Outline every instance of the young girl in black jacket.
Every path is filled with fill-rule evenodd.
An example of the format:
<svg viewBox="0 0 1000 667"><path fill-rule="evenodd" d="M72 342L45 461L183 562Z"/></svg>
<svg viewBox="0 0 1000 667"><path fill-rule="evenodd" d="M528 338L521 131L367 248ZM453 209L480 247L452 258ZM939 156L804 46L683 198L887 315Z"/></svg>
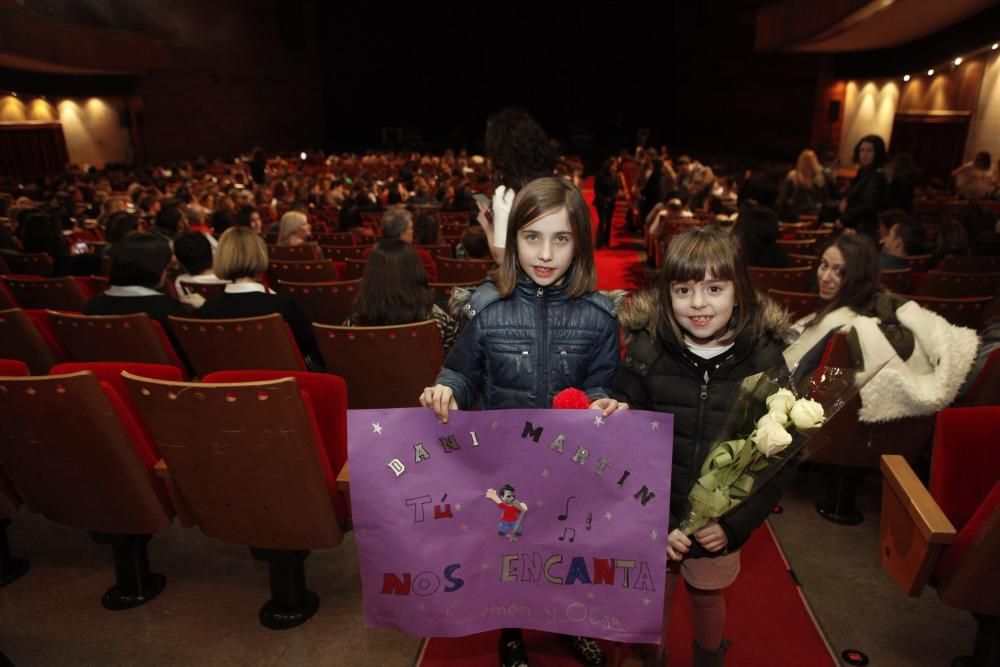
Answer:
<svg viewBox="0 0 1000 667"><path fill-rule="evenodd" d="M635 408L673 413L675 423L668 544L669 567L664 612L664 629L679 576L684 576L692 603L695 665L721 665L728 643L723 640L725 613L724 589L734 581L739 571L739 548L778 502L785 479L780 475L730 513L688 537L677 529L688 510L687 497L715 440L720 436L723 423L743 378L783 363L781 337L787 327L784 311L752 288L738 238L720 228L714 226L692 228L671 239L656 290L636 294L620 317L629 347L616 377L613 397ZM646 664L660 664L663 645L646 647Z"/></svg>

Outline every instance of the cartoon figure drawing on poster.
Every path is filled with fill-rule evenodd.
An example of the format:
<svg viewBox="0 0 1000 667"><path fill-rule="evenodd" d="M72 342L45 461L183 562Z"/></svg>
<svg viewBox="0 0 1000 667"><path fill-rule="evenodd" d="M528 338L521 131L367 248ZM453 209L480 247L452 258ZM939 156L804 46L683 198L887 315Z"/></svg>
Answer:
<svg viewBox="0 0 1000 667"><path fill-rule="evenodd" d="M493 501L500 507L502 512L498 530L498 535L505 536L512 542L522 535L521 525L528 508L526 504L516 500L515 489L509 484L504 484L500 490L500 496L493 487L486 490L485 497Z"/></svg>

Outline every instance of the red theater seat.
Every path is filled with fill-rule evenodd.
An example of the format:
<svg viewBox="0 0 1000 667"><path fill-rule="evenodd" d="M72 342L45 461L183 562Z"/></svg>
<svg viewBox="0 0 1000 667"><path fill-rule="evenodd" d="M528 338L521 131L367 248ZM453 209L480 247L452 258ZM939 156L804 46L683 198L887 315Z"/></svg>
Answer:
<svg viewBox="0 0 1000 667"><path fill-rule="evenodd" d="M223 370L267 369L274 370L306 370L306 366L290 329L279 313L266 316L236 319L195 319L172 316L168 318L172 330L197 376Z"/></svg>
<svg viewBox="0 0 1000 667"><path fill-rule="evenodd" d="M0 420L8 436L0 440L0 459L28 509L68 526L89 532L96 541L113 546L117 582L101 599L107 609L127 609L152 600L163 588L165 579L149 570L146 546L152 534L169 528L174 512L161 485L154 478L155 450L123 400L113 388L89 371L63 375L0 379Z"/></svg>
<svg viewBox="0 0 1000 667"><path fill-rule="evenodd" d="M339 545L346 519L342 497L337 493L325 431L341 439L346 418L342 382L317 380L309 383L312 393L298 379L279 372L283 379L233 384L163 382L125 374L131 396L164 457L157 470L166 481L183 522L197 525L206 535L230 543L249 547L255 558L269 561L272 598L260 609L259 618L264 626L278 630L301 624L316 612L319 597L305 588L304 562L309 550ZM331 447L339 458L343 447Z"/></svg>
<svg viewBox="0 0 1000 667"><path fill-rule="evenodd" d="M52 330L72 361L128 361L157 364L167 364L183 368L183 364L159 323L144 313L137 313L128 315L92 316L49 311L47 315L52 324Z"/></svg>
<svg viewBox="0 0 1000 667"><path fill-rule="evenodd" d="M881 466L884 475L881 528L882 566L908 596L919 596L925 584L932 583L945 604L972 612L979 626L973 659L970 665L995 665L1000 657L1000 579L995 572L1000 559L1000 455L996 447L996 433L1000 426L1000 407L949 408L940 412L936 426L929 492L901 457L884 456Z"/></svg>
<svg viewBox="0 0 1000 667"><path fill-rule="evenodd" d="M348 387L349 407L353 409L403 407L419 407L418 398L423 388L432 384L443 363L443 351L439 330L434 319L410 324L375 327L347 327L313 324L313 331L327 371L345 379Z"/></svg>
<svg viewBox="0 0 1000 667"><path fill-rule="evenodd" d="M44 311L26 311L19 309L0 310L0 354L25 362L34 374L44 374L59 361L65 359L65 354L60 350Z"/></svg>

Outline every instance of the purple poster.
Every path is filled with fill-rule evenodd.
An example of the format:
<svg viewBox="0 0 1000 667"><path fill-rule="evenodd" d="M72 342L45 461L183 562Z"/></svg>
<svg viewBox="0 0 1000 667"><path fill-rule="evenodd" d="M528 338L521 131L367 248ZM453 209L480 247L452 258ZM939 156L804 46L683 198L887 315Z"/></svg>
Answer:
<svg viewBox="0 0 1000 667"><path fill-rule="evenodd" d="M350 491L362 579L365 623L418 636L461 636L504 627L520 627L620 641L657 643L660 635L665 570L673 422L670 414L628 410L604 418L594 410L520 410L453 412L448 424L441 424L427 408L353 411L349 413Z"/></svg>

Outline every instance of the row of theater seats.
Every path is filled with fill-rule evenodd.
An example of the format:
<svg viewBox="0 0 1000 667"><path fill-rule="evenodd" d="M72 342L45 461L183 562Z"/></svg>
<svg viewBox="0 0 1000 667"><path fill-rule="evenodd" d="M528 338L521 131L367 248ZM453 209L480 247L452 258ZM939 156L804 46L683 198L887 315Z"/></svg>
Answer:
<svg viewBox="0 0 1000 667"><path fill-rule="evenodd" d="M364 256L371 246L319 246L312 243L299 246L272 246L269 250L270 262L266 276L272 287L277 288L279 281L312 282L357 279L362 277L367 261ZM436 282L469 284L479 282L495 265L492 260L458 259L451 257L452 245L445 244L438 246L415 246L429 251L435 261L438 272ZM22 280L51 277L53 270L53 259L45 253L13 255L0 255L0 275ZM91 280L104 281L110 270L110 256L99 274L91 276Z"/></svg>
<svg viewBox="0 0 1000 667"><path fill-rule="evenodd" d="M101 598L105 609L120 610L142 605L162 593L167 579L150 568L147 544L154 535L168 529L176 517L183 526L196 526L210 538L248 547L254 557L269 564L271 595L258 614L262 625L276 629L292 627L306 621L318 609L318 596L306 588L304 562L310 550L337 546L349 524L348 501L336 486L336 476L347 460L346 386L342 378L323 374L263 371L233 371L208 375L199 383L185 383L177 367L151 364L96 363L58 365L49 376L29 376L26 364L0 359L0 419L7 433L0 443L0 584L8 584L28 572L27 562L10 557L5 530L20 505L64 525L88 532L95 541L112 546L116 581Z"/></svg>
<svg viewBox="0 0 1000 667"><path fill-rule="evenodd" d="M169 317L171 332L181 348L177 350L159 323L143 313L115 316L90 316L52 311L10 309L0 311L0 347L6 357L23 360L35 374L45 373L60 361L110 361L166 364L200 378L222 370L257 370L306 371L305 363L288 326L279 314L240 319L209 320ZM415 407L420 391L434 380L444 361L440 333L434 319L411 324L375 327L348 327L313 324L313 333L327 371L344 378L349 383L351 408Z"/></svg>
<svg viewBox="0 0 1000 667"><path fill-rule="evenodd" d="M90 298L106 289L106 280L99 277L70 277L48 278L32 276L0 275L0 310L17 307L25 309L48 309L66 311L80 311ZM351 316L361 284L361 278L349 280L322 280L322 275L316 275L318 282L275 279L268 281L276 292L289 294L309 321L324 324L340 325ZM454 288L473 288L486 273L482 270L478 279L455 283L430 282L438 303L446 304ZM226 283L204 283L181 281L182 286L190 293L198 293L207 300L223 293Z"/></svg>

